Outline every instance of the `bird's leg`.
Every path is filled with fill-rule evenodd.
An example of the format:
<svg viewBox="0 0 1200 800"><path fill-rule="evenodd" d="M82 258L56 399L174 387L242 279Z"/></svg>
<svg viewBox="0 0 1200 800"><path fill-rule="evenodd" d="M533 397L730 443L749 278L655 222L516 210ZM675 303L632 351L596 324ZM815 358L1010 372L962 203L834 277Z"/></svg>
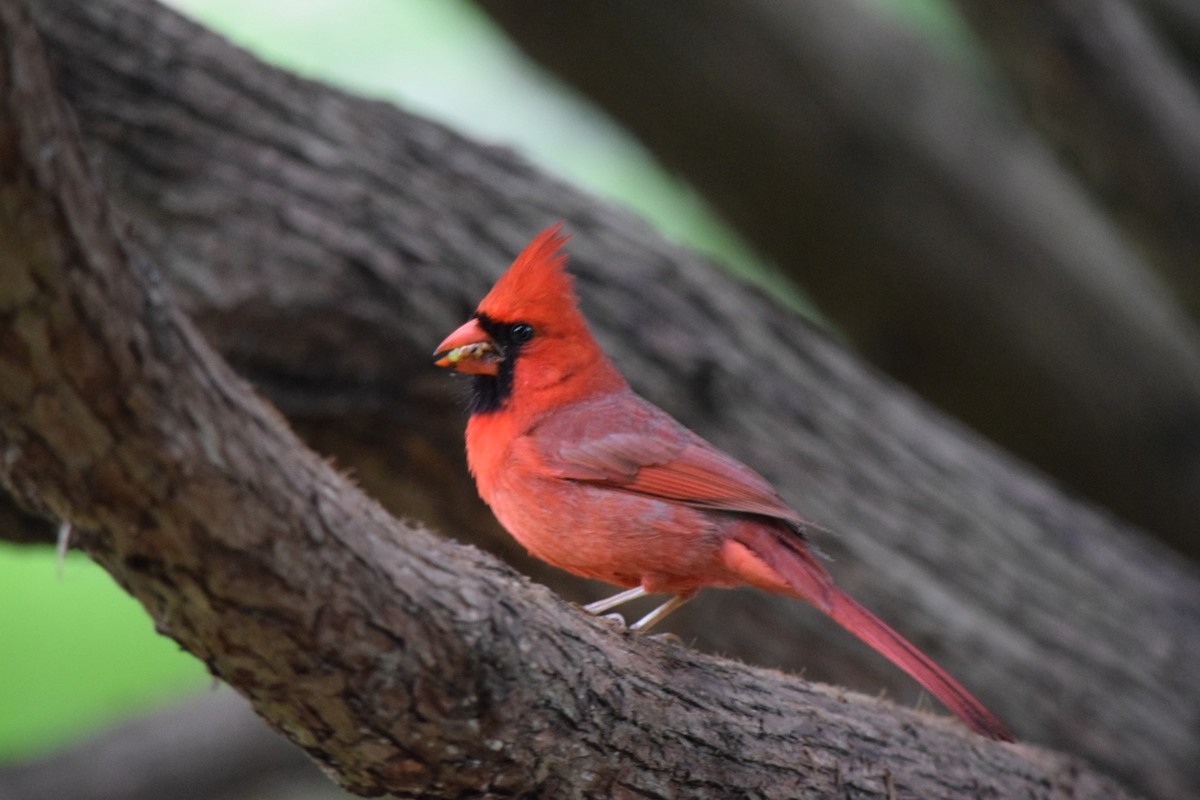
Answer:
<svg viewBox="0 0 1200 800"><path fill-rule="evenodd" d="M631 631L644 632L659 622L669 614L689 601L695 594L694 590L676 595L646 615L630 627Z"/></svg>
<svg viewBox="0 0 1200 800"><path fill-rule="evenodd" d="M582 608L591 615L598 615L625 603L639 598L648 593L641 585L633 588L620 592L615 595L593 602Z"/></svg>
<svg viewBox="0 0 1200 800"><path fill-rule="evenodd" d="M687 602L694 596L696 592L692 591L675 595L633 624L629 629L633 631L644 632L659 622L669 614ZM644 596L650 592L640 586L622 591L613 596L596 601L583 607L589 614L598 615L631 601Z"/></svg>

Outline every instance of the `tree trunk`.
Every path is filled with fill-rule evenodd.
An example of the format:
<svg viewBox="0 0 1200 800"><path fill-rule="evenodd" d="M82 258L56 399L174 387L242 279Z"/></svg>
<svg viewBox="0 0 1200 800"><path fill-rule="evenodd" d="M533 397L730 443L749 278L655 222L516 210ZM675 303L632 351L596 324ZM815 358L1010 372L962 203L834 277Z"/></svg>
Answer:
<svg viewBox="0 0 1200 800"><path fill-rule="evenodd" d="M362 477L406 512L491 542L460 460L461 415L426 355L441 334L462 318L526 237L559 214L569 221L585 310L637 387L772 478L807 516L836 528L837 578L949 667L1024 736L1082 754L1146 791L1179 796L1198 781L1193 757L1200 588L1195 572L1138 534L1071 502L850 360L840 348L765 299L651 235L638 223L541 176L506 152L479 147L420 120L275 72L151 3L41 1L36 9L112 199L128 222L98 235L45 198L100 195L83 175L67 181L57 169L74 140L23 141L11 209L46 207L44 225L9 241L3 255L43 253L36 284L10 280L12 291L56 292L95 273L64 302L23 302L19 345L42 341L38 403L4 400L3 442L56 458L8 462L4 474L19 496L74 524L87 548L148 606L159 624L254 701L261 712L356 790L458 794L468 789L558 796L673 786L679 794L744 790L784 796L861 784L867 793L944 797L974 780L1003 794L1101 791L1094 773L1029 749L962 745L952 726L783 677L611 632L518 580L483 555L390 523L246 396L165 302L142 296L86 303L95 280L107 287L164 272L177 296L226 355L320 441L361 455ZM873 687L882 667L798 605L753 594L714 593L683 618L708 646ZM65 315L78 308L121 330L114 337L44 335L43 305ZM48 104L30 88L4 115L27 130ZM925 768L888 735L902 720L922 733L910 744L945 765ZM102 379L54 361L118 370L135 351L140 365ZM42 437L56 424L103 415L75 436ZM29 359L8 354L14 379L33 369ZM6 44L10 64L30 54Z"/></svg>

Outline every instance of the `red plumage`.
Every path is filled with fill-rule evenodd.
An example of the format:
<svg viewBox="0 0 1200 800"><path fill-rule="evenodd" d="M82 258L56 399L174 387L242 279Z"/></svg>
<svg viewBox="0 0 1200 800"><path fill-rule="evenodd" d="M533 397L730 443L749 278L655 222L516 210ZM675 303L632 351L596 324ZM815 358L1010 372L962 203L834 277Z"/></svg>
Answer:
<svg viewBox="0 0 1200 800"><path fill-rule="evenodd" d="M561 249L564 240L558 225L537 236L478 305L477 314L438 347L438 364L475 375L475 400L466 435L468 462L479 491L506 529L535 556L573 573L633 590L588 607L600 612L643 592L673 594L675 599L637 625L646 628L702 588L747 585L809 601L907 672L977 732L995 739L1012 740L1004 725L923 653L837 587L827 571L809 552L803 533L805 523L759 474L712 446L632 390L597 344L580 312Z"/></svg>

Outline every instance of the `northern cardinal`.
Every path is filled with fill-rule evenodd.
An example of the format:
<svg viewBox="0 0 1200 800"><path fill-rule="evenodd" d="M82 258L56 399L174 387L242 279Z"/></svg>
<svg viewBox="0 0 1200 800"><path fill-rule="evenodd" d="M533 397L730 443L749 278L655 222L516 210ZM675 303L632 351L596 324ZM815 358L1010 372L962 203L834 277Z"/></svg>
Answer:
<svg viewBox="0 0 1200 800"><path fill-rule="evenodd" d="M448 336L435 351L436 365L473 375L466 445L469 466L480 494L504 527L536 557L577 575L628 588L585 609L598 614L650 592L673 597L631 627L644 631L704 588L747 585L808 601L908 673L975 731L992 739L1012 741L1004 725L931 659L836 586L826 569L809 552L802 520L759 474L710 444L632 390L595 341L582 317L560 247L566 240L557 224L536 236L481 302L472 318Z"/></svg>

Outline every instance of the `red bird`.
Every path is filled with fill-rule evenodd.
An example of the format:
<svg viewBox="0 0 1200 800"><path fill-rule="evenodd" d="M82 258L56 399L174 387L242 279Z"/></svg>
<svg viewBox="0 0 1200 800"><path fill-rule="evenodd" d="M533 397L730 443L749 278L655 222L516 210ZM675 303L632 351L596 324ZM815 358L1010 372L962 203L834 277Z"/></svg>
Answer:
<svg viewBox="0 0 1200 800"><path fill-rule="evenodd" d="M585 609L598 614L650 592L674 597L631 627L644 631L706 587L752 586L808 601L908 673L975 731L993 739L1012 741L1004 725L922 652L837 587L807 547L803 521L760 475L710 444L632 390L594 340L580 311L560 247L566 240L556 225L535 238L480 303L472 319L450 334L435 351L437 365L473 375L470 417L466 433L468 463L481 495L504 527L536 557L578 575L628 588Z"/></svg>

